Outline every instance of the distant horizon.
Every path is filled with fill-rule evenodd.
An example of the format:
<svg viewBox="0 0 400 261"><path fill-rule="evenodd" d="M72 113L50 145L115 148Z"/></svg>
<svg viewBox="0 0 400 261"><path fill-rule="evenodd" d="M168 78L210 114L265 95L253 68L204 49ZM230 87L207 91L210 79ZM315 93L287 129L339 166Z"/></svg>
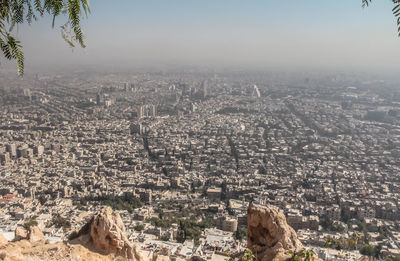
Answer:
<svg viewBox="0 0 400 261"><path fill-rule="evenodd" d="M193 64L183 64L142 62L141 64L94 64L60 64L56 65L26 66L25 74L22 78L40 74L46 75L57 74L92 73L97 74L104 73L108 74L119 73L123 74L138 73L138 74L145 73L197 73L221 74L228 73L243 73L256 74L260 73L271 74L288 74L296 75L300 74L309 75L336 75L340 74L349 75L353 74L363 78L379 77L383 80L393 80L400 84L400 80L398 77L398 71L394 69L378 71L371 69L364 69L356 68L352 69L328 67L303 67L275 66L212 66ZM5 74L14 74L18 77L15 66L9 64L0 64L0 75Z"/></svg>

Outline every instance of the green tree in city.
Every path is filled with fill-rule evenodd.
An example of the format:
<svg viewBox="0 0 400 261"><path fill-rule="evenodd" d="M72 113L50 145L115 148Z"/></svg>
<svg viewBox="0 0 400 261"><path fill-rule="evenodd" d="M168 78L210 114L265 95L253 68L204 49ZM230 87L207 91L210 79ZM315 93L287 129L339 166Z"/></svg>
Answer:
<svg viewBox="0 0 400 261"><path fill-rule="evenodd" d="M381 255L381 251L382 247L381 245L375 246L368 244L366 244L359 250L360 254L368 256L379 259Z"/></svg>
<svg viewBox="0 0 400 261"><path fill-rule="evenodd" d="M139 232L143 231L145 227L144 226L143 224L139 224L135 226L134 229Z"/></svg>
<svg viewBox="0 0 400 261"><path fill-rule="evenodd" d="M287 253L291 255L290 261L309 261L313 260L313 256L315 256L315 252L311 249L302 248L300 252L297 252L297 253L292 250L287 251Z"/></svg>
<svg viewBox="0 0 400 261"><path fill-rule="evenodd" d="M238 228L236 232L234 234L234 238L239 241L241 241L245 239L246 239L247 235L247 228Z"/></svg>
<svg viewBox="0 0 400 261"><path fill-rule="evenodd" d="M353 236L355 243L355 245L356 249L358 245L360 240L362 239L362 237L361 233L357 232L356 231L353 235Z"/></svg>
<svg viewBox="0 0 400 261"><path fill-rule="evenodd" d="M303 248L302 251L302 256L304 257L304 261L310 261L312 260L314 255L315 255L315 252L311 249L307 249Z"/></svg>
<svg viewBox="0 0 400 261"><path fill-rule="evenodd" d="M170 232L166 232L168 233L164 233L160 238L161 241L169 241L171 237L171 236Z"/></svg>
<svg viewBox="0 0 400 261"><path fill-rule="evenodd" d="M252 251L253 250L247 249L246 249L243 256L242 255L241 261L250 261L255 260L255 257Z"/></svg>
<svg viewBox="0 0 400 261"><path fill-rule="evenodd" d="M57 228L69 229L71 226L71 224L69 220L65 218L58 214L54 216L53 216L51 224L55 226Z"/></svg>
<svg viewBox="0 0 400 261"><path fill-rule="evenodd" d="M287 253L288 254L292 255L290 256L292 257L288 260L293 261L300 261L301 259L300 255L298 255L295 251L291 250L288 250Z"/></svg>
<svg viewBox="0 0 400 261"><path fill-rule="evenodd" d="M31 218L24 223L23 226L26 230L30 230L28 229L32 226L37 226L38 224L37 220L36 222L36 218L35 216Z"/></svg>

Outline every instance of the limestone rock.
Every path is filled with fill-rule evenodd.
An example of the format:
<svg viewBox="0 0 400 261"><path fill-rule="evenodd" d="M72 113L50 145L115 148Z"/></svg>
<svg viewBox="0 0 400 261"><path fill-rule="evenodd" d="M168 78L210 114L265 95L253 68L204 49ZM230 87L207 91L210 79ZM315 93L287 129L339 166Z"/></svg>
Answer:
<svg viewBox="0 0 400 261"><path fill-rule="evenodd" d="M59 242L51 244L37 243L31 243L25 240L15 242L11 242L5 246L0 248L0 260L7 261L69 261L73 260L96 261L123 261L126 259L117 258L112 255L102 255L91 251L80 245L70 245L63 242Z"/></svg>
<svg viewBox="0 0 400 261"><path fill-rule="evenodd" d="M17 241L21 240L29 238L28 237L27 231L23 228L21 227L17 227L15 231L15 240Z"/></svg>
<svg viewBox="0 0 400 261"><path fill-rule="evenodd" d="M155 261L170 261L170 258L167 256L161 255L157 255L155 259L156 260L152 259Z"/></svg>
<svg viewBox="0 0 400 261"><path fill-rule="evenodd" d="M264 206L251 204L248 209L248 247L256 254L258 260L266 261L270 261L275 259L280 260L285 260L291 256L287 254L288 249L296 252L300 251L303 247L302 243L299 240L295 231L287 223L283 212L278 208L274 206Z"/></svg>
<svg viewBox="0 0 400 261"><path fill-rule="evenodd" d="M104 207L101 211L94 215L90 221L78 232L79 237L78 240L83 241L85 245L103 254L112 254L133 260L145 261L146 259L135 246L127 239L125 227L118 213L113 211L110 207Z"/></svg>
<svg viewBox="0 0 400 261"><path fill-rule="evenodd" d="M43 233L42 232L38 226L31 226L29 229L29 234L28 238L31 243L38 242L45 242Z"/></svg>
<svg viewBox="0 0 400 261"><path fill-rule="evenodd" d="M4 246L4 245L8 244L8 240L3 236L4 235L0 233L0 247Z"/></svg>
<svg viewBox="0 0 400 261"><path fill-rule="evenodd" d="M122 221L118 213L114 212L108 206L93 216L89 223L86 224L79 232L76 239L68 242L46 243L45 244L43 234L39 228L35 226L30 227L29 234L22 228L16 229L15 234L19 240L5 244L0 243L0 260L9 261L20 261L24 260L39 261L45 260L52 261L82 260L89 261L120 261L124 260L145 261L151 261L151 257L145 256L135 245L130 243L126 236L126 231ZM161 259L161 256L159 260L165 261L168 257Z"/></svg>

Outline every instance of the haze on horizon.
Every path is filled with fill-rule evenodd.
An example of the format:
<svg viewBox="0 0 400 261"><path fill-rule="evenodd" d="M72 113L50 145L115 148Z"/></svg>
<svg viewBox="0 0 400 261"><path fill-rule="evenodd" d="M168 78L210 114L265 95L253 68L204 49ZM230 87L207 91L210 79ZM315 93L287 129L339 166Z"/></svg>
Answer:
<svg viewBox="0 0 400 261"><path fill-rule="evenodd" d="M264 68L319 68L351 70L398 71L400 58L400 38L396 36L396 26L395 19L391 12L392 6L391 1L374 1L369 8L362 9L360 0L321 1L317 0L298 1L280 0L256 0L252 1L226 0L145 0L139 1L121 0L117 1L91 0L91 14L83 22L87 46L85 50L78 48L73 52L61 38L58 27L63 21L58 18L56 27L51 30L51 18L47 17L29 26L25 25L19 28L17 35L24 45L27 73L30 68L69 66L120 65L125 66L145 64L164 64Z"/></svg>

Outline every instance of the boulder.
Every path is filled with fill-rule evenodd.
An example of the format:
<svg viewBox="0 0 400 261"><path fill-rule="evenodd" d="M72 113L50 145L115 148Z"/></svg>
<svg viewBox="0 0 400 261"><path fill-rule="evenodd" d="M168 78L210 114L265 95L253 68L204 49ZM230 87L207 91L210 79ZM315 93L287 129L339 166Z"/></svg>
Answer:
<svg viewBox="0 0 400 261"><path fill-rule="evenodd" d="M125 259L117 258L112 255L107 256L96 253L89 250L85 247L80 245L71 245L63 242L51 243L47 244L38 242L34 243L31 243L27 240L20 240L22 241L10 242L3 247L0 247L0 260L5 261L69 261L73 260L92 261L125 261Z"/></svg>
<svg viewBox="0 0 400 261"><path fill-rule="evenodd" d="M31 243L40 242L45 242L44 235L38 226L31 226L29 229L29 234L28 238Z"/></svg>
<svg viewBox="0 0 400 261"><path fill-rule="evenodd" d="M171 259L167 256L161 255L157 255L154 259L153 257L153 261L170 261Z"/></svg>
<svg viewBox="0 0 400 261"><path fill-rule="evenodd" d="M291 256L286 251L291 250L298 253L303 247L302 243L300 242L294 229L288 225L284 213L278 208L274 206L265 206L250 204L248 211L248 248L250 248L257 257L258 260L266 261L279 260L285 260Z"/></svg>
<svg viewBox="0 0 400 261"><path fill-rule="evenodd" d="M142 261L147 260L133 244L127 239L125 227L119 214L115 212L109 207L105 207L93 216L91 220L79 230L77 240L90 248L92 248L100 253L107 255L112 254L132 260L138 260Z"/></svg>
<svg viewBox="0 0 400 261"><path fill-rule="evenodd" d="M17 241L21 240L26 239L28 238L28 234L26 230L25 229L21 227L17 227L15 231L15 240Z"/></svg>
<svg viewBox="0 0 400 261"><path fill-rule="evenodd" d="M1 247L8 244L8 240L3 236L4 235L0 233L0 247Z"/></svg>

